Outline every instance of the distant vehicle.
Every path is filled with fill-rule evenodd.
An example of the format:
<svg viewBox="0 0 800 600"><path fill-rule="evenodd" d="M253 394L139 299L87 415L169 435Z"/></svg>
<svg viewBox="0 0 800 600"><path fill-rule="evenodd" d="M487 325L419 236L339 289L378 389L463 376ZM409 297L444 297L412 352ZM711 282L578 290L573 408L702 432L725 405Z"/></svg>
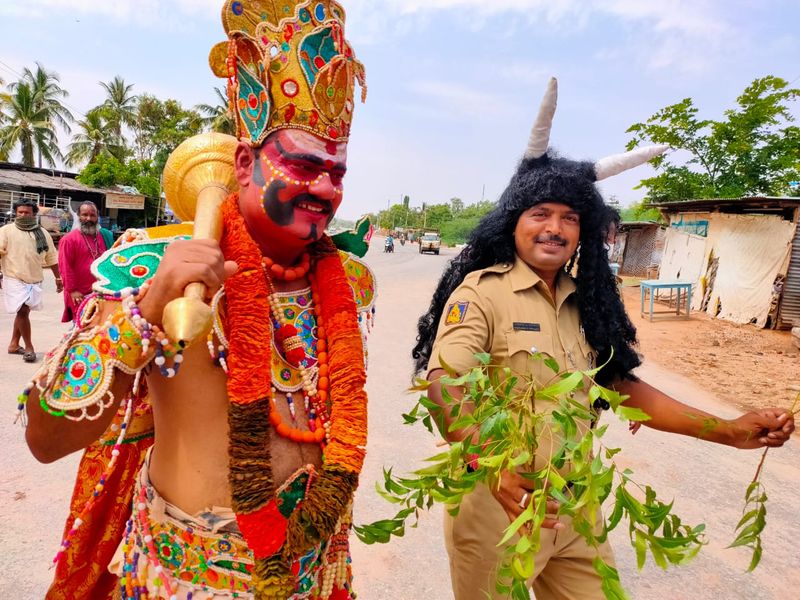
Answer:
<svg viewBox="0 0 800 600"><path fill-rule="evenodd" d="M437 255L440 255L441 239L438 233L432 232L425 232L419 240L419 253L431 252Z"/></svg>

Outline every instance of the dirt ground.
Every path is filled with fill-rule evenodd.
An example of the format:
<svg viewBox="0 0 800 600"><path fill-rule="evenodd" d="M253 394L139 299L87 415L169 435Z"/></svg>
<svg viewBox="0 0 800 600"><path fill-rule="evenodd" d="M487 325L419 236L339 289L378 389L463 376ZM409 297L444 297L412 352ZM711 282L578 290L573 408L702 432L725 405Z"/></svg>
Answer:
<svg viewBox="0 0 800 600"><path fill-rule="evenodd" d="M751 325L739 325L709 317L706 313L693 313L690 320L666 318L659 316L652 322L640 316L640 287L623 287L623 297L629 314L638 332L641 352L646 359L687 377L715 396L744 410L780 406L790 407L800 391L800 354L793 344L790 332L759 329ZM665 310L665 305L655 310Z"/></svg>

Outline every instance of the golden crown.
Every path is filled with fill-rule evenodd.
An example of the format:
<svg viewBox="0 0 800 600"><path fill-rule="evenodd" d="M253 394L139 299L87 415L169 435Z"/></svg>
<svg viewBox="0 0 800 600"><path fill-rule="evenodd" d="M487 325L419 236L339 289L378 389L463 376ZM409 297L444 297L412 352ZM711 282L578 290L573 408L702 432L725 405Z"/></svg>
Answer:
<svg viewBox="0 0 800 600"><path fill-rule="evenodd" d="M228 96L231 110L237 121L237 136L257 147L275 130L286 128L303 129L325 139L344 142L348 139L353 114L355 80L359 82L363 102L366 97L365 72L344 35L345 11L339 3L332 0L227 0L222 11L222 21L229 40L216 45L211 51L210 64L215 74L228 80Z"/></svg>

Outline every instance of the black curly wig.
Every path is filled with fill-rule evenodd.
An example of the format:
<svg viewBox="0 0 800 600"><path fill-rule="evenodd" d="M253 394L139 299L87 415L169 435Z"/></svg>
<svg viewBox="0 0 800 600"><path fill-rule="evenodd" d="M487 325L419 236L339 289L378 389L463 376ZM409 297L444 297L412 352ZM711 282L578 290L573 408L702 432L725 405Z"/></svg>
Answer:
<svg viewBox="0 0 800 600"><path fill-rule="evenodd" d="M417 343L412 352L417 373L427 368L438 325L448 299L469 273L500 263L514 262L516 252L513 234L518 221L523 212L540 203L553 202L565 204L580 214L579 257L576 276L577 298L580 317L587 341L598 354L597 365L609 363L598 375L598 381L603 385L620 378L633 378L631 371L642 363L636 349L636 331L625 311L615 278L610 269L605 243L609 230L615 219L616 211L605 204L595 185L596 179L594 163L565 160L550 153L536 159L523 159L495 208L483 218L471 235L466 247L449 265L438 284L428 311L419 319Z"/></svg>

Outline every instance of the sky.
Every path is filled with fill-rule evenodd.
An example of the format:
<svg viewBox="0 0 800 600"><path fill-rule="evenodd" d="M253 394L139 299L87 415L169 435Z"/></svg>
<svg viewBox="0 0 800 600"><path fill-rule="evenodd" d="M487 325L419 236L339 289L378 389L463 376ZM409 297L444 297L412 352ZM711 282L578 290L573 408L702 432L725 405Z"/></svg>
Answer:
<svg viewBox="0 0 800 600"><path fill-rule="evenodd" d="M559 79L559 103L550 144L562 154L577 159L596 159L623 151L631 136L625 130L666 106L691 96L702 118L720 118L754 78L772 74L796 83L800 78L800 3L790 0L340 0L347 11L346 34L367 71L368 102L357 106L351 136L344 202L338 216L351 219L381 209L409 195L412 207L460 198L467 204L499 197L520 159L549 76ZM222 84L208 69L208 50L225 37L219 16L222 0L0 0L0 78L8 82L37 61L59 74L70 95L66 103L78 115L104 100L99 83L120 75L138 92L173 98L188 106L214 102L213 86ZM645 192L633 188L653 171L645 165L602 183L601 192L625 205L640 200Z"/></svg>

